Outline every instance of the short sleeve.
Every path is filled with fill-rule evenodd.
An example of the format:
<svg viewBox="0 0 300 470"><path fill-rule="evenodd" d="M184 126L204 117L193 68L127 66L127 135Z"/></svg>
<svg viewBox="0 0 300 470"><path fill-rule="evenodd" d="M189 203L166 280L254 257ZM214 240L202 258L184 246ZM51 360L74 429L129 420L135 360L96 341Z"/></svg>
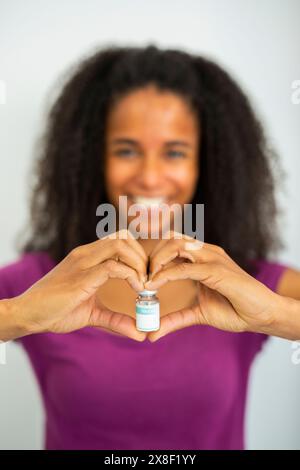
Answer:
<svg viewBox="0 0 300 470"><path fill-rule="evenodd" d="M47 254L42 252L33 252L31 253L24 253L10 263L0 266L0 300L12 298L22 294L24 292L48 272L54 264L47 256Z"/></svg>
<svg viewBox="0 0 300 470"><path fill-rule="evenodd" d="M24 253L12 262L0 267L0 298L10 298L21 294L42 277L51 269L55 266L55 262L50 258L46 252L27 252L29 253Z"/></svg>
<svg viewBox="0 0 300 470"><path fill-rule="evenodd" d="M14 282L17 277L21 266L24 260L22 255L20 258L10 263L4 265L0 267L0 300L7 299L15 297L21 293L18 293ZM13 341L19 342L21 338L18 338ZM18 285L21 283L18 279Z"/></svg>
<svg viewBox="0 0 300 470"><path fill-rule="evenodd" d="M285 270L289 268L286 264L275 261L270 261L262 259L258 259L253 262L253 269L252 274L257 280L261 282L274 292L276 292L279 281ZM258 351L262 348L269 336L265 334L260 334L256 334L257 350Z"/></svg>
<svg viewBox="0 0 300 470"><path fill-rule="evenodd" d="M18 286L14 282L18 276L21 266L23 262L23 255L21 258L10 263L4 265L0 267L0 300L14 297L20 294L18 291L17 287L20 285L20 281L21 280L17 279Z"/></svg>
<svg viewBox="0 0 300 470"><path fill-rule="evenodd" d="M253 262L254 269L253 276L259 281L266 285L270 289L276 293L278 283L282 275L289 266L283 263L271 261L262 260L260 259Z"/></svg>

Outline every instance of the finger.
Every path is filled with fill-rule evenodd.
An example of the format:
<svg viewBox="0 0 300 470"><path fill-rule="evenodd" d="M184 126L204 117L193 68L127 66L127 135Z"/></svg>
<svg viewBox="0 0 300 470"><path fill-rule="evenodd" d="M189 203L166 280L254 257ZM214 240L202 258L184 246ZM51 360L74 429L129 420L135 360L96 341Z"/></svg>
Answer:
<svg viewBox="0 0 300 470"><path fill-rule="evenodd" d="M130 246L137 251L145 262L147 265L148 261L148 257L143 247L133 235L129 230L128 232L129 236L127 240Z"/></svg>
<svg viewBox="0 0 300 470"><path fill-rule="evenodd" d="M203 245L198 248L201 250L206 250L206 252L212 251L211 252L215 253L215 260L220 260L230 265L232 269L238 272L239 270L239 273L242 269L226 252L223 248L217 245L213 245L210 243L199 242ZM196 262L197 262L201 260L201 254L197 249L195 253ZM213 258L211 258L212 262Z"/></svg>
<svg viewBox="0 0 300 470"><path fill-rule="evenodd" d="M194 251L200 249L204 243L201 241L193 238L185 234L179 232L173 231L169 231L164 234L166 238L159 243L150 254L150 278L165 265L177 257L189 259L192 263L196 261L193 255Z"/></svg>
<svg viewBox="0 0 300 470"><path fill-rule="evenodd" d="M119 260L130 267L136 270L136 272L141 274L141 279L147 275L147 263L144 258L136 248L133 248L133 240L131 240L129 245L128 240L120 239L105 238L97 241L90 244L84 245L78 247L70 253L71 260L77 264L82 269L87 269L103 262L109 259Z"/></svg>
<svg viewBox="0 0 300 470"><path fill-rule="evenodd" d="M129 241L120 241L120 245L116 246L115 244L110 247L108 251L110 254L109 258L111 257L116 260L119 261L136 270L139 275L142 282L144 282L147 278L147 259L143 258L140 254L136 249L137 248L132 246L133 240Z"/></svg>
<svg viewBox="0 0 300 470"><path fill-rule="evenodd" d="M202 282L205 285L222 293L223 285L231 276L231 272L224 266L216 263L205 263L201 264L195 263L182 263L160 271L150 280L145 283L145 287L151 289L157 289L163 285L170 281L186 279L190 279ZM225 281L222 285L221 281Z"/></svg>
<svg viewBox="0 0 300 470"><path fill-rule="evenodd" d="M197 307L193 308L188 308L169 313L161 318L160 323L160 328L159 330L148 333L148 339L152 342L156 341L162 337L170 333L189 326L200 324L200 320L197 311Z"/></svg>
<svg viewBox="0 0 300 470"><path fill-rule="evenodd" d="M217 262L222 263L225 265L230 265L231 269L237 272L241 272L241 268L230 258L222 248L216 245L208 244L196 239L191 239L189 236L189 240L185 238L177 240L170 240L162 246L161 250L154 255L152 260L153 266L152 277L156 273L164 266L177 257L186 258L194 263L207 262Z"/></svg>
<svg viewBox="0 0 300 470"><path fill-rule="evenodd" d="M194 263L182 263L163 270L157 273L153 279L153 281L148 281L144 284L146 289L157 289L168 282L173 280L186 279L192 279L200 282L205 286L217 292L227 298L232 303L240 302L241 296L241 292L249 292L249 297L254 296L249 290L249 286L253 280L252 276L243 271L239 272L234 271L229 267L223 264L217 263Z"/></svg>
<svg viewBox="0 0 300 470"><path fill-rule="evenodd" d="M143 280L140 279L140 277L136 271L121 262L115 262L116 263L109 268L109 274L108 274L110 278L117 278L125 280L130 284L132 288L138 292L145 289L144 288L144 284ZM114 263L113 259L108 261L111 264L111 262Z"/></svg>
<svg viewBox="0 0 300 470"><path fill-rule="evenodd" d="M119 231L102 238L102 240L107 238L112 239L122 239L127 241L129 245L139 253L146 263L147 263L148 259L147 255L141 244L140 244L131 232L127 229L123 229Z"/></svg>
<svg viewBox="0 0 300 470"><path fill-rule="evenodd" d="M241 271L241 268L235 262L226 252L222 247L201 241L196 240L194 241L199 242L192 245L187 243L184 248L187 250L191 249L194 253L195 258L196 262L198 262L205 259L205 256L207 261L220 260L224 261L227 265L229 263L232 269L236 271ZM216 255L208 258L211 253L210 252L214 253Z"/></svg>
<svg viewBox="0 0 300 470"><path fill-rule="evenodd" d="M185 250L192 250L192 251L200 249L204 249L212 251L224 258L225 258L235 264L236 264L223 248L217 245L211 244L191 237L185 234L181 234L180 232L172 231L167 231L167 238L170 239L174 238L183 239L187 241L185 245ZM153 253L154 255L157 250L158 246Z"/></svg>
<svg viewBox="0 0 300 470"><path fill-rule="evenodd" d="M188 246L195 246L199 247L195 240L186 236L181 239L175 239L165 240L160 243L153 251L150 256L150 278L164 266L173 260L178 257L183 258L189 259L191 262L195 262L195 258L193 255L193 250L190 251L185 248Z"/></svg>
<svg viewBox="0 0 300 470"><path fill-rule="evenodd" d="M184 239L192 241L193 239L190 237L186 235L179 232L169 230L169 231L164 232L163 236L164 238L155 246L150 255L150 257L154 257L158 251L160 251L162 248L169 240L174 239L180 239L184 238Z"/></svg>
<svg viewBox="0 0 300 470"><path fill-rule="evenodd" d="M158 251L160 251L163 246L170 240L173 239L186 240L185 246L185 250L190 250L192 251L204 248L212 251L226 258L232 260L229 256L220 246L211 244L206 242L205 243L201 240L195 239L185 234L179 232L173 231L167 231L164 235L165 239L161 240L161 242L156 245L154 249L151 253L151 256L154 257Z"/></svg>
<svg viewBox="0 0 300 470"><path fill-rule="evenodd" d="M159 241L151 252L149 256L150 258L150 259L169 241L164 239Z"/></svg>
<svg viewBox="0 0 300 470"><path fill-rule="evenodd" d="M102 308L100 309L95 309L92 313L90 319L89 325L97 328L105 329L120 335L128 337L137 341L142 341L146 338L147 334L136 329L136 327L134 319L128 315L110 310L111 309Z"/></svg>
<svg viewBox="0 0 300 470"><path fill-rule="evenodd" d="M144 285L135 270L122 263L110 259L98 265L83 271L75 279L74 286L76 291L80 290L79 300L82 301L87 299L96 292L96 290L110 278L117 278L126 280L130 284L132 288L138 292L144 289Z"/></svg>
<svg viewBox="0 0 300 470"><path fill-rule="evenodd" d="M230 265L231 269L237 272L241 272L241 269L222 248L216 245L205 243L201 240L195 239L179 232L169 231L168 233L168 239L161 241L152 252L150 256L150 274L149 279L152 279L155 274L166 265L177 257L186 258L195 263L197 262L220 261ZM173 238L176 235L178 239Z"/></svg>

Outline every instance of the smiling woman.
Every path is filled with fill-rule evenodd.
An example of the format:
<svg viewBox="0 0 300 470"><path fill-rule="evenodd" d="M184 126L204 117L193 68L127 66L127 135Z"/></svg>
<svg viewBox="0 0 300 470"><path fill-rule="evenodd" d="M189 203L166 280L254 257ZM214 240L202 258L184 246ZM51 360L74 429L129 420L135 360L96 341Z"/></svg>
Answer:
<svg viewBox="0 0 300 470"><path fill-rule="evenodd" d="M0 269L0 296L6 320L21 316L16 334L6 333L5 339L18 338L28 353L37 376L46 406L46 449L242 449L244 445L244 416L249 372L253 359L272 330L278 284L290 269L267 258L280 246L276 223L275 180L272 170L276 162L275 155L268 150L263 131L243 91L225 71L208 59L176 50L165 50L150 46L143 48L106 48L79 63L51 110L35 172L36 181L31 204L31 235L20 248L20 259ZM168 205L205 204L205 243L200 246L184 232L182 239L176 239L174 229L169 231L169 239L152 239L147 224L141 228L148 237L136 239L127 231L133 205L144 203L148 212L163 202ZM135 328L135 298L145 288L158 289L161 329L147 334ZM120 196L128 197L128 223L125 229L108 236L96 240L97 206L111 203L120 213ZM160 234L163 227L158 219Z"/></svg>
<svg viewBox="0 0 300 470"><path fill-rule="evenodd" d="M265 258L280 245L276 223L277 208L274 197L275 180L271 168L279 168L276 155L266 143L262 128L254 113L246 96L229 75L216 64L206 58L175 50L158 50L154 45L146 48L107 48L79 63L51 110L36 165L35 190L32 195L32 235L20 247L20 251L46 250L56 261L62 260L72 248L95 240L96 208L100 203L109 202L122 189L129 196L167 196L171 199L206 204L205 241L222 246L243 268L249 268L249 259ZM184 150L184 157L168 153L163 146L178 138L190 146ZM158 170L164 170L162 177Z"/></svg>

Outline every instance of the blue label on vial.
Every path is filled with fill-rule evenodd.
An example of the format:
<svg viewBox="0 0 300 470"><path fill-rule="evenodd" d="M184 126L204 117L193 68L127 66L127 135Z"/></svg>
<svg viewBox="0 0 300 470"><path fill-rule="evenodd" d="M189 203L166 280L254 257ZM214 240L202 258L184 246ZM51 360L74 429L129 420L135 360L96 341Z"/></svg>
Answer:
<svg viewBox="0 0 300 470"><path fill-rule="evenodd" d="M158 313L159 313L159 304L157 303L158 304L148 305L141 305L137 304L136 307L136 312L137 314L141 314L150 315L148 314L154 315Z"/></svg>

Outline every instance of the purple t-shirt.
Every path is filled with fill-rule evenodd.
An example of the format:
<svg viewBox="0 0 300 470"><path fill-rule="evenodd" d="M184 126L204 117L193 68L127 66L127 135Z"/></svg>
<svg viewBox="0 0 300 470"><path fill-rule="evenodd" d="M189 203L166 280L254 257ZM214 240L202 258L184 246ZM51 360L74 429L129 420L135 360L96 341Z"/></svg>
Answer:
<svg viewBox="0 0 300 470"><path fill-rule="evenodd" d="M39 384L46 415L45 449L147 449L244 449L244 417L249 369L256 354L268 336L254 333L230 333L206 326L196 325L171 333L154 343L147 340L140 342L90 327L66 334L45 333L26 336L18 340L23 346L28 354ZM22 254L17 260L0 268L0 299L13 297L22 293L55 266L55 262L44 252ZM273 290L286 266L268 261L258 260L253 275Z"/></svg>

